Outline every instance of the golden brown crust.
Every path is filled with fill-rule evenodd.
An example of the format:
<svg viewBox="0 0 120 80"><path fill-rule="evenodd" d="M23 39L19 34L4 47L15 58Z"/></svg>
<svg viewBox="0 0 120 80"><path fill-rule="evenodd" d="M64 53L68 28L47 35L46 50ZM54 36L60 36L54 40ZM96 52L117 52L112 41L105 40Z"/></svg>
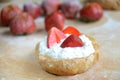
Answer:
<svg viewBox="0 0 120 80"><path fill-rule="evenodd" d="M40 64L43 69L48 72L51 73L58 75L73 75L79 73L85 72L87 70L94 64L98 61L100 52L98 44L95 39L89 36L88 36L90 40L91 40L93 44L95 49L95 53L87 57L80 58L68 59L57 59L46 56L40 55L39 50L39 44L37 44L36 49L36 51L38 58Z"/></svg>
<svg viewBox="0 0 120 80"><path fill-rule="evenodd" d="M97 2L105 9L118 10L120 10L120 0L89 0L87 1L93 2Z"/></svg>

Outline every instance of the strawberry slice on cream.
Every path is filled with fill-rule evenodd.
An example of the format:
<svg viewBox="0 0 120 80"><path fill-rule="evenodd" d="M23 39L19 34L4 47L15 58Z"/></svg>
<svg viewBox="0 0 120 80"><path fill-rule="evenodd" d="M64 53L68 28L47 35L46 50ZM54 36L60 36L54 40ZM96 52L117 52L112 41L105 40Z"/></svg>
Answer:
<svg viewBox="0 0 120 80"><path fill-rule="evenodd" d="M60 40L65 38L66 36L64 33L55 27L52 27L48 33L47 42L47 47L49 48L54 45L54 44L59 42Z"/></svg>
<svg viewBox="0 0 120 80"><path fill-rule="evenodd" d="M76 28L72 26L69 26L63 30L63 33L68 34L73 34L78 36L82 35L81 34Z"/></svg>

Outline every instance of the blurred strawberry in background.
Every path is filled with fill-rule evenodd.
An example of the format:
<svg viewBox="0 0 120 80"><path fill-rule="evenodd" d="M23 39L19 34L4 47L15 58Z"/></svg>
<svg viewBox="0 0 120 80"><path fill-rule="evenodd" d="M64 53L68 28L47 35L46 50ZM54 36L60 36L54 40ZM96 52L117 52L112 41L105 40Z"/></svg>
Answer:
<svg viewBox="0 0 120 80"><path fill-rule="evenodd" d="M29 34L33 33L36 29L36 27L33 17L29 14L24 12L24 13L19 14L16 16L15 17L11 22L10 25L10 29L13 35L18 35Z"/></svg>
<svg viewBox="0 0 120 80"><path fill-rule="evenodd" d="M85 3L83 7L80 11L80 17L82 21L86 22L99 20L103 15L103 10L101 6L97 3L87 3L86 5Z"/></svg>
<svg viewBox="0 0 120 80"><path fill-rule="evenodd" d="M75 18L80 9L80 5L78 0L67 0L63 1L63 2L60 7L61 11L65 14L66 18L71 19Z"/></svg>
<svg viewBox="0 0 120 80"><path fill-rule="evenodd" d="M41 7L38 5L34 3L26 3L24 6L24 11L29 13L34 19L37 18L41 16Z"/></svg>
<svg viewBox="0 0 120 80"><path fill-rule="evenodd" d="M18 14L22 13L22 9L20 9L17 5L13 4L12 4L10 5L9 5L5 7L1 10L1 21L2 25L7 26L8 26L12 19Z"/></svg>
<svg viewBox="0 0 120 80"><path fill-rule="evenodd" d="M65 17L62 12L55 12L45 18L45 27L46 31L48 31L53 27L55 27L59 29L59 30L63 30L65 22Z"/></svg>
<svg viewBox="0 0 120 80"><path fill-rule="evenodd" d="M44 15L49 15L54 12L57 11L58 11L59 7L60 7L60 3L59 0L43 0L42 5Z"/></svg>

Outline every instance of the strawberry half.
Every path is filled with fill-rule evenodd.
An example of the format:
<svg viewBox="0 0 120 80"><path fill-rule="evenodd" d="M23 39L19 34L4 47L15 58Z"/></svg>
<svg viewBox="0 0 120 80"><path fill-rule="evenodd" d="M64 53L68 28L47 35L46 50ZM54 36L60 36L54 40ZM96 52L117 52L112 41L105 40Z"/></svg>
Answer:
<svg viewBox="0 0 120 80"><path fill-rule="evenodd" d="M63 30L63 33L68 34L73 34L78 36L82 35L81 34L76 28L72 26L69 26Z"/></svg>
<svg viewBox="0 0 120 80"><path fill-rule="evenodd" d="M53 27L53 29L52 27L48 33L47 42L47 47L49 48L55 44L56 43L57 43L62 39L66 37L64 33L55 27Z"/></svg>
<svg viewBox="0 0 120 80"><path fill-rule="evenodd" d="M82 47L84 45L81 39L77 36L73 34L71 35L67 38L64 40L64 41L61 45L62 48L69 47Z"/></svg>

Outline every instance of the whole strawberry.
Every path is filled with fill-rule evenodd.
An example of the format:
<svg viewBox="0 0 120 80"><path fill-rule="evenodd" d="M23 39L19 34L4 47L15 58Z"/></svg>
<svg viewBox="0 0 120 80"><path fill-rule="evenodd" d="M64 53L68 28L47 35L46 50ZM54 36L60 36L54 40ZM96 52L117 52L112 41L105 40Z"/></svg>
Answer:
<svg viewBox="0 0 120 80"><path fill-rule="evenodd" d="M54 12L58 10L60 5L60 2L57 0L43 0L42 5L43 11L45 15L49 15Z"/></svg>
<svg viewBox="0 0 120 80"><path fill-rule="evenodd" d="M45 18L45 27L46 31L48 31L53 27L55 27L61 30L63 30L65 22L65 18L63 14L64 13L59 12L55 12Z"/></svg>
<svg viewBox="0 0 120 80"><path fill-rule="evenodd" d="M64 14L65 14L66 18L71 19L75 18L80 9L80 5L78 1L79 0L66 0L61 4L60 8Z"/></svg>
<svg viewBox="0 0 120 80"><path fill-rule="evenodd" d="M32 3L26 3L24 6L24 11L29 13L34 19L39 17L41 14L41 7L39 5Z"/></svg>
<svg viewBox="0 0 120 80"><path fill-rule="evenodd" d="M11 22L10 25L10 29L13 35L17 35L28 34L33 33L36 29L36 27L33 17L27 13L24 12L24 13L19 14L16 16L15 17Z"/></svg>
<svg viewBox="0 0 120 80"><path fill-rule="evenodd" d="M99 20L103 15L103 10L101 6L97 3L87 3L87 5L86 3L80 11L80 16L81 20L86 22Z"/></svg>
<svg viewBox="0 0 120 80"><path fill-rule="evenodd" d="M1 12L1 21L2 25L7 26L8 26L12 19L18 14L22 13L22 10L17 6L18 5L13 4L9 5L3 8Z"/></svg>

